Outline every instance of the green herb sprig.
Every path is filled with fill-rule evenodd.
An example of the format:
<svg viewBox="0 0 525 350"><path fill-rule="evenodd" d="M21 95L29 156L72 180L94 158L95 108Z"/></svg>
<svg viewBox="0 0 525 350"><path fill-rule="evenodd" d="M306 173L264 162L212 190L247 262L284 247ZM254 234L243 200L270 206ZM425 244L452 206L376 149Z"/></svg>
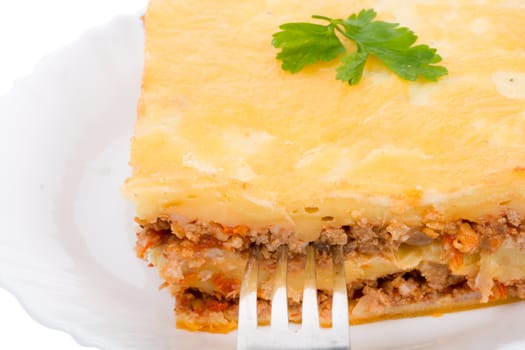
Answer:
<svg viewBox="0 0 525 350"><path fill-rule="evenodd" d="M437 54L437 50L426 45L414 45L418 38L411 30L398 24L374 20L376 13L373 9L367 9L351 15L346 19L335 19L323 16L314 15L312 18L328 22L327 25L308 23L287 23L280 26L281 31L273 34L272 46L281 49L276 58L282 61L282 69L294 73L298 72L307 65L335 59L342 54L341 63L337 68L336 79L355 85L361 80L366 61L371 54L384 63L389 69L405 80L413 81L420 77L431 81L435 81L449 72L445 67L434 65L443 59ZM335 32L343 37L351 40L356 44L357 50L349 53Z"/></svg>

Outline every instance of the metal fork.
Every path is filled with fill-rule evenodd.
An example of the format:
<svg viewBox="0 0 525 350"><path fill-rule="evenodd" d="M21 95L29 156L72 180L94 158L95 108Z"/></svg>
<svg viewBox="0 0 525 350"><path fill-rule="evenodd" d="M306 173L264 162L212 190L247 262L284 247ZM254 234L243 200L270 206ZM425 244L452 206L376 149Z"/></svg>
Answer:
<svg viewBox="0 0 525 350"><path fill-rule="evenodd" d="M315 248L309 244L307 251L302 309L302 324L299 330L295 331L289 328L288 319L288 309L286 285L288 251L286 246L279 247L279 255L274 285L271 309L271 322L269 327L258 327L257 312L257 285L260 255L257 246L252 249L241 286L239 310L237 346L237 350L350 350L347 291L345 277L343 252L341 246L332 247L332 256L334 269L334 283L332 305L332 328L320 328L318 308L315 263Z"/></svg>

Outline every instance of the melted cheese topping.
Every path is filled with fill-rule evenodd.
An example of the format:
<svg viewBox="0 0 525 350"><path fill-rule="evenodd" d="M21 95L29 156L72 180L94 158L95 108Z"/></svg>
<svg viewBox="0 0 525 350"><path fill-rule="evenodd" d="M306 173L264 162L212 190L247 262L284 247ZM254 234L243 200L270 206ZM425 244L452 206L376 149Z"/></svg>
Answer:
<svg viewBox="0 0 525 350"><path fill-rule="evenodd" d="M252 226L280 225L293 229L307 239L315 239L324 223L321 218L331 216L333 225L351 224L356 213L370 221L396 220L412 224L419 222L428 210L437 210L446 218L475 219L485 214L499 213L503 205L525 213L525 42L523 38L525 3L520 1L487 1L481 6L475 1L418 0L401 7L398 0L365 0L345 3L334 0L272 0L264 1L204 0L196 2L177 0L152 0L145 18L146 54L142 93L131 158L133 173L124 190L135 201L138 217L152 220L161 215L177 215L220 222L227 225L246 224ZM375 8L380 19L398 22L414 30L421 42L436 47L450 73L437 83L402 81L374 58L367 63L363 79L357 86L351 87L334 79L337 61L314 65L297 74L282 71L270 39L280 24L293 21L308 21L312 13L342 18L363 8Z"/></svg>

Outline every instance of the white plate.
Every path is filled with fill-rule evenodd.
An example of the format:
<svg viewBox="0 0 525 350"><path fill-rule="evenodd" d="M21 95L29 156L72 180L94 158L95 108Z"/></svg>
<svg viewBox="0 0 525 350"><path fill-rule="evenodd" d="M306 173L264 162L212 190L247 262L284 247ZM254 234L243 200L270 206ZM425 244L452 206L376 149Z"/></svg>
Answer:
<svg viewBox="0 0 525 350"><path fill-rule="evenodd" d="M173 302L167 291L156 290L160 282L155 270L135 258L133 250L134 241L133 208L121 198L119 188L129 172L127 165L129 144L135 117L135 108L140 86L143 33L138 16L120 18L103 27L90 32L73 44L45 58L31 75L17 82L11 94L0 99L0 112L2 136L1 214L2 229L0 235L0 285L14 293L33 317L45 325L70 332L79 343L113 350L146 349L234 349L235 335L212 335L175 330L172 310ZM353 349L525 349L525 302L505 306L447 315L438 318L424 317L356 326L351 329Z"/></svg>

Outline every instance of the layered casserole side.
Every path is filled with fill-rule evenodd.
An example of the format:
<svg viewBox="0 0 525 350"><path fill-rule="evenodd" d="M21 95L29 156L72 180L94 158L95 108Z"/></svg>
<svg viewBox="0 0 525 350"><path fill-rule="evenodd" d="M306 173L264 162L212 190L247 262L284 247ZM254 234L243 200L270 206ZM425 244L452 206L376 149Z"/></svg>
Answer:
<svg viewBox="0 0 525 350"><path fill-rule="evenodd" d="M260 319L268 321L276 247L289 245L289 319L299 322L305 246L312 242L317 248L319 299L322 322L329 324L331 261L327 253L331 245L343 245L350 303L350 321L355 323L459 310L525 298L525 42L523 38L525 7L521 2L487 1L421 0L402 7L397 0L347 2L324 0L237 1L233 0L151 0L144 19L146 38L143 83L131 153L132 174L123 189L135 205L138 226L136 254L156 267L176 301L177 324L186 329L225 332L235 328L240 284L250 246L259 244L264 258L258 295ZM372 57L365 65L366 78L352 87L333 78L337 63L328 62L312 66L297 75L282 71L270 41L281 23L306 21L315 13L339 18L364 8L375 8L379 19L402 23L419 34L419 40L437 47L450 74L437 82L403 81Z"/></svg>

